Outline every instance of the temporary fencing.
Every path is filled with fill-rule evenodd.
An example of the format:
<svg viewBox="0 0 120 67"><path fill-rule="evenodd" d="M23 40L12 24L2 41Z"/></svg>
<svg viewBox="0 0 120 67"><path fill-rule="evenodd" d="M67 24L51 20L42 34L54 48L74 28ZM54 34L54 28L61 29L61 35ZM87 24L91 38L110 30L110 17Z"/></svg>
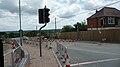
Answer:
<svg viewBox="0 0 120 67"><path fill-rule="evenodd" d="M5 60L4 65L6 67L29 67L29 55L26 50L23 49L19 44L17 40L11 40L12 42L15 46L13 47L16 47L9 52L5 54L4 55L4 62Z"/></svg>
<svg viewBox="0 0 120 67"><path fill-rule="evenodd" d="M57 44L57 51L60 57L64 60L65 64L65 67L70 67L69 58L69 56L67 52L67 47L65 47L65 46L58 42L56 42Z"/></svg>

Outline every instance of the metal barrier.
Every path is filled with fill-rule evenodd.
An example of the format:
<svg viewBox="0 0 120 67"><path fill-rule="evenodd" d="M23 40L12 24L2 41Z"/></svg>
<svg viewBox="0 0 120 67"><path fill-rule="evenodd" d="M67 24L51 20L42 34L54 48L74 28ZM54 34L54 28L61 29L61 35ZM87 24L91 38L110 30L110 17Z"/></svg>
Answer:
<svg viewBox="0 0 120 67"><path fill-rule="evenodd" d="M64 55L67 54L67 47L66 47L60 43L57 42L57 52L61 54L60 55L64 58Z"/></svg>
<svg viewBox="0 0 120 67"><path fill-rule="evenodd" d="M5 54L4 55L4 61L5 59L4 66L7 67L29 67L29 65L27 65L29 62L29 55L27 51L22 48L16 40L12 40L12 41L14 44L15 45L15 49L14 49L9 52Z"/></svg>
<svg viewBox="0 0 120 67"><path fill-rule="evenodd" d="M23 57L20 63L19 63L17 67L29 67L30 60L29 59L29 55L27 51L22 48L22 49L24 52L24 59Z"/></svg>
<svg viewBox="0 0 120 67"><path fill-rule="evenodd" d="M57 52L61 58L62 60L63 58L63 62L66 63L61 65L65 67L70 67L69 58L69 56L67 52L67 47L66 47L60 43L56 42L57 44Z"/></svg>

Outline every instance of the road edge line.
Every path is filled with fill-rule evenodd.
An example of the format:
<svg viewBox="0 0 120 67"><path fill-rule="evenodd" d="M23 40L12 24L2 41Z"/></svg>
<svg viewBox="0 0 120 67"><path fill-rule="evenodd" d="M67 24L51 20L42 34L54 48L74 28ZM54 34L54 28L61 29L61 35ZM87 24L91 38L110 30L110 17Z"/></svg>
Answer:
<svg viewBox="0 0 120 67"><path fill-rule="evenodd" d="M71 64L71 66L83 65L88 64L98 63L103 62L108 62L114 60L120 60L120 58L114 58L112 59L99 60L95 61L85 62L81 63Z"/></svg>

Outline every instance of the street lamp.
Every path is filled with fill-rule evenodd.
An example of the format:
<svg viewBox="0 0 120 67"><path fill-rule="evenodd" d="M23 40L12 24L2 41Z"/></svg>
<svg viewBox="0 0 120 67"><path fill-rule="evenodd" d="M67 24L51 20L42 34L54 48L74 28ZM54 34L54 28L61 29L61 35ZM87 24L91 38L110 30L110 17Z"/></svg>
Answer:
<svg viewBox="0 0 120 67"><path fill-rule="evenodd" d="M20 32L19 30L20 34L20 44L22 47L22 34L21 23L21 5L20 0L19 1L19 16L20 28Z"/></svg>

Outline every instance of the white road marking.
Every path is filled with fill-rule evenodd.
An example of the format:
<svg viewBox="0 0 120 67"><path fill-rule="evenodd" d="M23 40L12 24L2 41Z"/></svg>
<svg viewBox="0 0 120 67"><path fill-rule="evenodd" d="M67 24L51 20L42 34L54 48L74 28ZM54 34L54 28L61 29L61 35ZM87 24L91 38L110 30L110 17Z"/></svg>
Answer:
<svg viewBox="0 0 120 67"><path fill-rule="evenodd" d="M74 66L83 65L96 63L105 62L111 61L120 60L120 58L112 58L114 59L109 59L101 60L93 61L80 63L72 64L70 64L70 66Z"/></svg>

